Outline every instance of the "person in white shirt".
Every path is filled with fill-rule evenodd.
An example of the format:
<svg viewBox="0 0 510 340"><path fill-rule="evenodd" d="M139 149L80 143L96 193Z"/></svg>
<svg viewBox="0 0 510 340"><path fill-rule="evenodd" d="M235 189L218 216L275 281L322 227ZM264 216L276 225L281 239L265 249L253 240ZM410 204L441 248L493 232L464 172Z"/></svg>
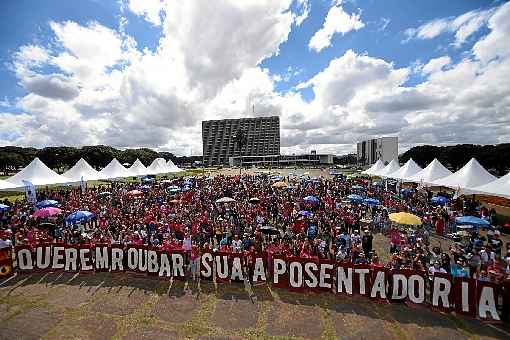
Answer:
<svg viewBox="0 0 510 340"><path fill-rule="evenodd" d="M231 246L232 248L232 252L235 253L241 253L242 251L242 242L239 238L239 235L236 234L234 237L234 240L233 238Z"/></svg>
<svg viewBox="0 0 510 340"><path fill-rule="evenodd" d="M438 261L434 261L433 266L432 265L429 269L429 274L433 276L436 273L447 273L445 269L441 267L439 262Z"/></svg>

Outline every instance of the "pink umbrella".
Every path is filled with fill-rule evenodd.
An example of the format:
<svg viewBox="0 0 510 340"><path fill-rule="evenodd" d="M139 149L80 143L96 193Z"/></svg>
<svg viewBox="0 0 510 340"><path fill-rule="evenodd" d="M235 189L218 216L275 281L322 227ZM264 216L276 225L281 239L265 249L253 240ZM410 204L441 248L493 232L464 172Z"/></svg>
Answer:
<svg viewBox="0 0 510 340"><path fill-rule="evenodd" d="M52 216L62 213L62 210L58 208L52 207L47 207L38 210L32 215L35 217L46 218Z"/></svg>
<svg viewBox="0 0 510 340"><path fill-rule="evenodd" d="M136 196L141 195L144 193L138 190L132 190L127 193L128 196Z"/></svg>

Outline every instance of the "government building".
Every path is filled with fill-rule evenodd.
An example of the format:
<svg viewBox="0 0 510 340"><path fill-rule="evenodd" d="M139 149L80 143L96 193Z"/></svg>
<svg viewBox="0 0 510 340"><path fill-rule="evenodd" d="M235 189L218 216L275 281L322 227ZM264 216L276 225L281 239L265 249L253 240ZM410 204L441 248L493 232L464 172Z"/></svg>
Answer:
<svg viewBox="0 0 510 340"><path fill-rule="evenodd" d="M362 141L357 143L357 152L358 164L363 166L368 165L374 164L378 159L382 160L386 164L390 162L398 157L398 137L382 137L380 138L373 139Z"/></svg>
<svg viewBox="0 0 510 340"><path fill-rule="evenodd" d="M241 163L244 158L251 159L262 159L266 156L276 157L280 155L280 125L278 116L272 116L268 117L246 118L202 121L203 164L206 166L219 165L227 165L233 162L237 158ZM236 136L244 135L244 144L239 150L236 140Z"/></svg>

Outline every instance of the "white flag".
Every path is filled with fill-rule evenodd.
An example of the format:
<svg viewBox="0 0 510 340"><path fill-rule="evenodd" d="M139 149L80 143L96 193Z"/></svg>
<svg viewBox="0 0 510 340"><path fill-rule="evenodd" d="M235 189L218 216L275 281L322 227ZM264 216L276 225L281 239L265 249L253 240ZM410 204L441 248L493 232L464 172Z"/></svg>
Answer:
<svg viewBox="0 0 510 340"><path fill-rule="evenodd" d="M83 178L83 176L81 176L80 184L81 192L84 193L86 189L86 184Z"/></svg>

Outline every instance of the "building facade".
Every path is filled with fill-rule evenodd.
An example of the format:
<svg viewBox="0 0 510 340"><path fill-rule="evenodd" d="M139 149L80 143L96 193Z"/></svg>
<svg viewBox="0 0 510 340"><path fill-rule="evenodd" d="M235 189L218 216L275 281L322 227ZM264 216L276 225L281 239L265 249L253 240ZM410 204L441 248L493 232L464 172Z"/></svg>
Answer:
<svg viewBox="0 0 510 340"><path fill-rule="evenodd" d="M374 164L377 160L381 159L385 164L398 157L398 137L383 137L379 138L362 141L357 143L357 152L358 164L363 166L368 165Z"/></svg>
<svg viewBox="0 0 510 340"><path fill-rule="evenodd" d="M333 159L334 155L330 154L325 154L309 153L311 154L289 155L277 155L255 156L239 156L229 157L229 166L243 166L250 167L248 166L261 167L278 167L307 166L318 167L333 164Z"/></svg>
<svg viewBox="0 0 510 340"><path fill-rule="evenodd" d="M230 157L249 156L259 156L280 155L280 125L278 116L271 116L269 117L231 119L202 121L203 162L205 166L218 165L228 165ZM240 131L245 137L245 144L239 149L236 143L235 137Z"/></svg>

